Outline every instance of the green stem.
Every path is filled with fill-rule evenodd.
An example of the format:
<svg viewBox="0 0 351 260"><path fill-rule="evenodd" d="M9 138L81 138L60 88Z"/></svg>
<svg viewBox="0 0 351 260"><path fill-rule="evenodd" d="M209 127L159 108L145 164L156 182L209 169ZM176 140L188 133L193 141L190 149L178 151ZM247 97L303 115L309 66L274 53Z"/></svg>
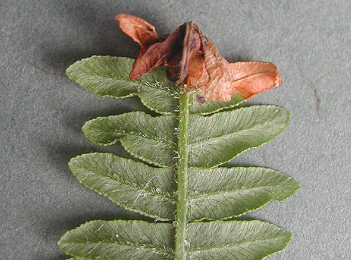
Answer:
<svg viewBox="0 0 351 260"><path fill-rule="evenodd" d="M178 185L177 188L177 207L176 224L177 222L176 231L175 256L175 260L183 260L187 259L186 241L187 217L187 209L188 205L187 196L187 181L188 159L188 129L189 107L189 93L185 92L181 92L179 102L179 116L178 129L179 133L178 140L178 153L177 176Z"/></svg>

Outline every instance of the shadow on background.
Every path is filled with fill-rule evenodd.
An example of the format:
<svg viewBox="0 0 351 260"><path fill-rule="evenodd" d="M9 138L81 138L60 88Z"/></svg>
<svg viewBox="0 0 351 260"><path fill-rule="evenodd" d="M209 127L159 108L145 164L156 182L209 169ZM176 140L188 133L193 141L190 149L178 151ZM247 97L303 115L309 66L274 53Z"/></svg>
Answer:
<svg viewBox="0 0 351 260"><path fill-rule="evenodd" d="M63 126L68 132L73 131L74 137L78 137L80 140L64 140L60 139L55 141L47 140L45 142L38 140L38 144L42 146L46 151L47 157L50 163L56 167L60 172L64 172L72 175L68 168L68 163L70 159L79 155L92 152L110 152L122 157L131 158L131 157L119 142L113 145L106 147L91 143L84 135L82 131L82 127L84 123L94 118L112 115L116 115L134 111L136 110L127 105L116 107L116 103L101 109L86 111L82 113L76 113L73 111L64 115ZM128 101L136 103L140 102L138 98L132 98ZM139 108L142 108L141 103Z"/></svg>
<svg viewBox="0 0 351 260"><path fill-rule="evenodd" d="M142 2L138 2L137 6L129 4L128 1L113 1L113 5L109 2L105 4L95 1L72 1L64 0L56 2L57 9L64 12L59 14L68 20L71 28L67 28L67 31L62 31L63 37L69 39L69 41L59 41L52 39L46 39L41 45L41 62L43 66L49 67L55 73L59 73L63 74L67 67L78 60L95 55L105 55L131 57L135 58L139 50L139 46L135 43L119 29L117 21L114 18L117 13L129 13L143 18L149 21L162 31L162 25L157 23L151 16L147 6L144 7ZM163 14L157 14L157 20L161 20ZM69 31L72 35L66 35Z"/></svg>

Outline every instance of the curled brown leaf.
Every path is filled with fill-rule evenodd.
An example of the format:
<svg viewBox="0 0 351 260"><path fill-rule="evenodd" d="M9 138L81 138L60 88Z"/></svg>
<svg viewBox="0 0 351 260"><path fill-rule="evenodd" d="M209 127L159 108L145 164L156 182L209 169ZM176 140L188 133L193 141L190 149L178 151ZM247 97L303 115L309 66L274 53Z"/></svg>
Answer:
<svg viewBox="0 0 351 260"><path fill-rule="evenodd" d="M230 63L221 56L214 45L199 29L197 25L192 22L186 23L177 28L174 32L164 39L159 37L154 27L143 19L131 15L123 14L116 15L116 17L123 32L125 33L141 46L141 50L134 64L130 75L130 79L135 80L148 72L152 69L160 65L165 66L168 78L177 84L183 83L187 85L186 90L193 90L200 89L205 91L205 99L216 101L230 101L234 93L240 94L244 100L261 92L280 85L281 81L277 68L272 63L258 62L242 62Z"/></svg>
<svg viewBox="0 0 351 260"><path fill-rule="evenodd" d="M146 21L138 17L126 14L119 14L115 16L116 21L117 20L122 31L130 37L142 47L156 42L160 40L155 28L155 27Z"/></svg>

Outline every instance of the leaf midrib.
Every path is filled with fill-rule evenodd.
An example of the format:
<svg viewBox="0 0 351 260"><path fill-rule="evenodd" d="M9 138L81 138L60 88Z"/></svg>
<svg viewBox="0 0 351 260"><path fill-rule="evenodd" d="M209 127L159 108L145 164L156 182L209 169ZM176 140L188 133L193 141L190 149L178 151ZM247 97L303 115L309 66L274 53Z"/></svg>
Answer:
<svg viewBox="0 0 351 260"><path fill-rule="evenodd" d="M223 135L216 136L210 137L204 137L192 142L188 145L193 146L195 146L199 144L197 143L203 142L207 142L218 139L225 138L228 136L234 135L238 135L239 133L246 132L250 132L254 131L255 128L260 128L266 125L268 125L272 124L273 119L272 121L266 122L263 123L258 125L256 124L249 128L241 129L237 131L223 134Z"/></svg>
<svg viewBox="0 0 351 260"><path fill-rule="evenodd" d="M197 199L200 197L206 196L207 195L211 196L212 195L218 195L230 193L237 193L241 191L246 192L248 192L259 189L270 188L272 189L276 187L283 186L281 182L279 185L271 185L263 186L251 187L243 189L232 189L216 191L203 192L195 195L191 195L191 199ZM266 192L270 193L268 194L271 195L271 190ZM270 196L271 198L271 199L275 196ZM285 180L284 184L286 182Z"/></svg>
<svg viewBox="0 0 351 260"><path fill-rule="evenodd" d="M250 243L258 242L263 241L277 240L281 238L285 239L286 234L281 234L281 235L264 239L258 239L246 241L236 243L222 244L220 246L210 247L199 247L192 249L189 250L189 252L194 252L209 251L218 249L222 249L230 247L240 247L240 245L244 245Z"/></svg>
<svg viewBox="0 0 351 260"><path fill-rule="evenodd" d="M115 77L118 77L118 75L107 75L109 76L99 75L94 69L93 72L94 73L93 75L88 73L83 67L79 67L84 75L87 77L92 78L98 78L113 81L117 82L115 83L121 85L122 85L126 83L127 80L130 86L137 87L137 92L141 92L141 88L145 87L149 87L153 89L161 90L168 93L168 89L166 88L159 88L153 84L146 80L141 79L139 80L131 81L127 79L123 79L123 80ZM157 81L154 77L153 79L156 83ZM114 71L111 67L109 68L113 71Z"/></svg>
<svg viewBox="0 0 351 260"><path fill-rule="evenodd" d="M151 193L152 195L162 197L168 200L170 201L168 202L173 202L175 201L173 196L169 195L166 195L166 194L162 192L158 193L158 192L147 189L145 189L145 186L138 185L134 186L127 182L124 182L109 176L103 176L99 174L93 173L95 172L90 171L90 174L100 176L101 178L111 180L111 181L120 183L120 184L128 186L132 188L136 188L140 191L144 190L145 191L148 193Z"/></svg>
<svg viewBox="0 0 351 260"><path fill-rule="evenodd" d="M74 241L76 242L66 243L64 244L68 245L70 244L75 245L79 244L88 245L93 245L97 246L103 244L109 245L114 244L120 246L131 247L138 250L143 250L154 251L154 250L164 255L164 254L169 255L167 256L173 255L173 250L170 248L167 249L169 250L165 250L165 248L161 248L155 247L149 244L139 244L128 241L129 244L121 242L115 241L107 242L109 241L97 242L88 242L86 241L78 242Z"/></svg>
<svg viewBox="0 0 351 260"><path fill-rule="evenodd" d="M132 132L128 132L124 133L124 131L120 132L125 136L131 135L136 136L143 138L144 138L156 141L161 141L159 142L163 143L168 146L173 146L168 148L174 148L174 144L175 145L177 144L171 140L159 138L155 137L154 139L153 137L146 134Z"/></svg>

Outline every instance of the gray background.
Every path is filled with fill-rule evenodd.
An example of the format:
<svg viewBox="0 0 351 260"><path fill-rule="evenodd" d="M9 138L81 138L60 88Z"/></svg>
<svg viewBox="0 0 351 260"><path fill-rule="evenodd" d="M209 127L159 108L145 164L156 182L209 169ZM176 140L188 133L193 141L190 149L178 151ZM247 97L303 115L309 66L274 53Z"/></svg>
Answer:
<svg viewBox="0 0 351 260"><path fill-rule="evenodd" d="M249 216L274 223L292 232L294 237L286 250L269 259L281 259L351 259L350 248L350 193L351 79L351 4L349 0L303 1L170 1L66 0L56 1L1 0L0 5L1 36L0 51L0 85L0 204L0 259L44 259L57 260L65 258L57 247L57 241L64 232L86 221L97 219L119 219L140 218L121 209L79 184L68 170L67 163L71 157L91 151L112 151L121 155L126 155L119 145L106 149L90 144L79 130L85 121L103 115L115 114L143 108L138 99L118 100L98 98L78 87L65 76L65 69L76 60L96 54L135 57L139 48L119 30L114 18L117 13L131 13L142 17L153 23L160 34L168 34L185 21L194 20L217 46L224 57L231 61L246 60L260 60L273 62L279 68L284 85L253 98L250 103L283 105L291 111L291 123L286 132L270 143L258 149L248 151L234 160L233 164L258 165L278 169L292 176L301 183L301 190L293 197L281 203L272 203Z"/></svg>

